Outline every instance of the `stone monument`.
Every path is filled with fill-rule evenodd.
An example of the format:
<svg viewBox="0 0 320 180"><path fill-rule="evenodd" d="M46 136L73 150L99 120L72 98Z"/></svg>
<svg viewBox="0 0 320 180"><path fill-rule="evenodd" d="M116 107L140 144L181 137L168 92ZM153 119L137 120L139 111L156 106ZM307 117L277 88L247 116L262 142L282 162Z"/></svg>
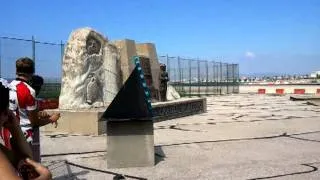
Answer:
<svg viewBox="0 0 320 180"><path fill-rule="evenodd" d="M148 68L150 67L151 72L152 84L150 87L152 92L153 100L155 101L159 101L160 93L159 95L160 82L159 80L160 68L157 56L157 54L155 46L153 43L135 43L135 41L133 40L125 39L123 40L119 40L111 42L118 48L118 49L120 53L121 71L122 83L124 83L127 79L133 70L134 66L130 59L134 56L138 56L143 59L146 65L147 63Z"/></svg>
<svg viewBox="0 0 320 180"><path fill-rule="evenodd" d="M161 86L160 69L160 65L158 61L155 45L151 43L137 43L133 40L126 39L109 42L106 37L90 28L81 28L72 32L66 45L62 65L62 78L58 109L54 109L50 112L60 112L61 116L58 127L44 126L43 129L49 131L75 133L97 135L107 133L110 138L118 137L117 133L113 131L107 132L107 128L113 127L121 125L109 118L109 124L107 127L107 121L102 121L101 118L106 108L110 106L121 89L126 88L124 84L132 74L133 70L136 69L137 58L134 63L132 58L137 57L141 66L138 68L144 72L143 78L147 81L142 84L151 90L151 96L153 100L152 109L153 117L143 122L134 123L134 125L139 124L137 127L142 129L148 127L150 131L146 135L150 140L147 147L154 141L151 141L153 135L152 124L154 119L163 120L163 119L174 118L197 113L201 113L205 111L205 99L201 98L191 100L187 99L183 99L176 101L171 101L181 98L172 86L168 86L167 90ZM158 102L160 99L160 88L167 94L163 94L169 102ZM148 165L152 164L152 158L150 153L149 159L145 161ZM127 112L121 112L125 115L132 119L132 115ZM126 99L126 104L135 103L137 102ZM126 126L124 122L120 128L126 128L131 126ZM119 110L125 110L124 106L119 106ZM135 131L130 134L134 136L135 138ZM128 121L129 124L134 121Z"/></svg>
<svg viewBox="0 0 320 180"><path fill-rule="evenodd" d="M88 109L96 107L103 107L110 103L117 93L121 85L121 80L119 76L120 72L119 55L117 48L109 43L107 39L97 32L89 28L83 28L72 31L65 49L62 66L62 77L61 90L59 102L59 109Z"/></svg>
<svg viewBox="0 0 320 180"><path fill-rule="evenodd" d="M167 87L166 98L167 101L171 101L176 100L181 98L179 94L172 85L168 85Z"/></svg>

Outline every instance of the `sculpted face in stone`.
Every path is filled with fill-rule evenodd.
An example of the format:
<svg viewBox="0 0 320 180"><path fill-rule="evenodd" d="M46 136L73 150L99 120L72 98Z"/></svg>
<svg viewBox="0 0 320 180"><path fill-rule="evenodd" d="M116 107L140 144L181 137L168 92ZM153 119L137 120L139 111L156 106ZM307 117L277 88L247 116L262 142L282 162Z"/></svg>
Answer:
<svg viewBox="0 0 320 180"><path fill-rule="evenodd" d="M59 99L59 109L86 109L102 107L111 102L116 94L119 90L119 85L117 84L120 72L120 68L116 66L118 58L117 49L113 50L104 36L89 28L81 28L72 32L69 39L68 44L65 50L62 69L63 69L60 98Z"/></svg>
<svg viewBox="0 0 320 180"><path fill-rule="evenodd" d="M86 47L88 55L97 54L100 52L101 47L101 43L96 39L92 36L89 36L87 39L86 43Z"/></svg>

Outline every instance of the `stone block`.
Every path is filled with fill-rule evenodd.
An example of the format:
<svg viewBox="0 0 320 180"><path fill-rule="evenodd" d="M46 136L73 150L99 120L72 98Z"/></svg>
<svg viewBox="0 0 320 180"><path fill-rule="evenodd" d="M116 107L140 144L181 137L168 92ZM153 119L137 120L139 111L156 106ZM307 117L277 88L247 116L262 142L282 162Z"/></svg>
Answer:
<svg viewBox="0 0 320 180"><path fill-rule="evenodd" d="M137 55L136 49L136 45L134 40L125 39L123 40L119 40L111 42L118 48L120 56L120 63L122 75L122 83L124 83L130 75L133 69L134 69L134 65L131 59L132 57Z"/></svg>
<svg viewBox="0 0 320 180"><path fill-rule="evenodd" d="M58 127L56 128L52 125L47 125L41 128L42 131L48 131L52 132L81 134L88 135L98 135L106 133L106 128L105 121L99 121L99 120L102 115L104 111L103 109L99 110L79 110L75 111L67 110L61 110L55 109L57 110L52 110L48 111L49 113L54 112L60 112L61 116L58 122Z"/></svg>
<svg viewBox="0 0 320 180"><path fill-rule="evenodd" d="M153 43L137 43L136 46L137 54L140 56L144 56L150 59L150 62L152 75L154 87L155 87L158 92L159 90L160 82L159 78L160 76L160 63L159 63L157 54L155 46Z"/></svg>
<svg viewBox="0 0 320 180"><path fill-rule="evenodd" d="M108 168L118 168L137 167L154 166L155 162L154 149L153 120L130 120L126 121L107 121L107 164Z"/></svg>

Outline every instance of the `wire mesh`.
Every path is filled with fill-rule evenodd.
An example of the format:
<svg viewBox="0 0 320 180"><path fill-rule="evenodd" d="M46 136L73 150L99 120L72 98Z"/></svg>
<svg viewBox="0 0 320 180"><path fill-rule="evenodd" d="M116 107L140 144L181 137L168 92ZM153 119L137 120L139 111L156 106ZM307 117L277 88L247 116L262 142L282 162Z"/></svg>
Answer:
<svg viewBox="0 0 320 180"><path fill-rule="evenodd" d="M193 58L174 57L166 55L167 56L159 56L158 59L160 63L166 64L169 77L169 85L174 86L181 96L197 96L212 95L234 93L239 93L239 64L231 64L206 60L201 60ZM35 60L36 69L36 73L44 77L45 81L40 97L58 97L60 92L61 71L61 67L64 50L64 43L60 43L38 42L34 38L28 39L21 39L6 37L0 37L0 76L10 80L15 78L15 61L21 57L27 56Z"/></svg>

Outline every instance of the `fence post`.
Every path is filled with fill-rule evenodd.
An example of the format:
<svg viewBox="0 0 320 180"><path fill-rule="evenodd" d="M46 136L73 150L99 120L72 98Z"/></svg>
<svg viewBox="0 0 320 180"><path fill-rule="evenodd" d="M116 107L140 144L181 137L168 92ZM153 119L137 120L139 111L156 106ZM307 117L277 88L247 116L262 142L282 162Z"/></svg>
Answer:
<svg viewBox="0 0 320 180"><path fill-rule="evenodd" d="M212 79L213 77L212 82L212 86L216 85L217 83L215 66L215 62L213 60L212 67L212 71L213 75ZM213 93L214 95L217 91L216 88L218 87L216 86L212 88Z"/></svg>
<svg viewBox="0 0 320 180"><path fill-rule="evenodd" d="M239 64L236 65L237 71L237 93L240 93L240 87L239 89L240 81L240 76L239 72L240 74L239 69Z"/></svg>
<svg viewBox="0 0 320 180"><path fill-rule="evenodd" d="M61 54L61 66L63 62L64 50L64 45L62 41L60 43L61 48L60 46L61 50L60 48Z"/></svg>
<svg viewBox="0 0 320 180"><path fill-rule="evenodd" d="M179 56L177 57L178 61L178 74L179 82L178 85L179 83L179 88L180 92L183 92L181 82L181 70L180 57Z"/></svg>
<svg viewBox="0 0 320 180"><path fill-rule="evenodd" d="M35 64L36 62L36 42L34 36L32 36L32 59L34 62Z"/></svg>
<svg viewBox="0 0 320 180"><path fill-rule="evenodd" d="M227 69L227 75L226 79L227 87L227 94L229 94L229 65L230 64L226 63Z"/></svg>
<svg viewBox="0 0 320 180"><path fill-rule="evenodd" d="M222 63L221 61L220 63L220 89L219 87L220 91L220 96L222 93L222 88L223 82L222 84L223 80L221 79L223 79L223 75L222 77L223 73L222 70L223 72L222 66L223 68Z"/></svg>
<svg viewBox="0 0 320 180"><path fill-rule="evenodd" d="M189 59L189 97L191 97L191 76L192 78L191 74L192 70L191 72L191 61L193 60Z"/></svg>
<svg viewBox="0 0 320 180"><path fill-rule="evenodd" d="M197 71L198 85L198 96L200 96L200 82L201 84L200 79L200 61L198 57L197 62Z"/></svg>
<svg viewBox="0 0 320 180"><path fill-rule="evenodd" d="M209 76L208 72L209 74L208 69L208 60L206 60L206 95L208 95L208 74Z"/></svg>
<svg viewBox="0 0 320 180"><path fill-rule="evenodd" d="M232 75L233 87L233 93L235 93L236 84L235 71L235 64L232 64L232 73L233 71Z"/></svg>
<svg viewBox="0 0 320 180"><path fill-rule="evenodd" d="M166 56L167 70L168 75L169 79L171 79L170 76L170 68L169 63L170 65L168 54Z"/></svg>
<svg viewBox="0 0 320 180"><path fill-rule="evenodd" d="M35 47L35 42L36 44L34 36L32 36L32 58L34 62L35 65L36 61L36 53L35 50L36 52ZM36 68L36 65L35 66Z"/></svg>

